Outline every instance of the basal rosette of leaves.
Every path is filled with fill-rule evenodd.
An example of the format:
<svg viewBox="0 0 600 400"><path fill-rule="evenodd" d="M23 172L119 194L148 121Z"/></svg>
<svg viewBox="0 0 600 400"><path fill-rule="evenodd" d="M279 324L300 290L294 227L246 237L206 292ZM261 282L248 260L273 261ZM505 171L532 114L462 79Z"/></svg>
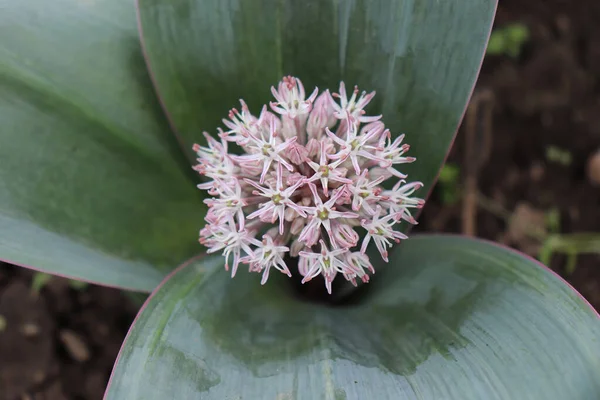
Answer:
<svg viewBox="0 0 600 400"><path fill-rule="evenodd" d="M496 7L495 1L359 0L338 1L244 0L140 0L137 5L121 0L0 1L0 78L2 126L0 137L0 260L82 280L151 293L127 336L105 395L106 399L600 399L600 317L571 287L540 264L509 249L475 239L434 235L409 235L406 223L393 231L409 238L383 252L386 264L374 243L365 250L375 274L353 291L334 286L326 304L310 301L312 290L298 291L295 285L303 279L287 253L281 257L293 279L274 273L263 286L260 275L239 269L234 279L224 270L225 256L207 253L197 238L209 210L197 185L207 184L193 171L194 143L211 148L201 132L216 132L226 114L242 97L251 111L271 101L269 89L288 75L300 78L304 86L334 92L342 81L377 94L364 109L370 115L382 115L391 145L405 132L415 162L402 164L398 172L423 185L418 196L426 198L449 149L478 74ZM360 255L366 232L337 227L339 238L321 229L317 243L302 251L319 256L321 239L329 252L350 248ZM296 205L314 208L332 198L344 202L335 185L316 179L305 184L314 204ZM248 172L261 188L290 172L280 161L267 168ZM273 222L270 239L280 240L279 220L270 215L248 217L259 208L244 214L248 221ZM365 160L358 159L358 171L349 154L343 156L348 180L360 178ZM378 127L370 140L375 155L388 145ZM363 214L358 223L368 223L369 211L353 210L352 201L333 211ZM325 151L325 164L334 156L353 147L336 142L334 152ZM321 166L322 141L317 140L316 153L308 160ZM345 277L360 282L367 275L350 268ZM240 158L245 144L226 141ZM253 271L268 271L256 258L248 264ZM293 224L284 217L283 236ZM341 142L350 136L336 135L336 128L327 126ZM381 191L393 191L395 186L382 183ZM314 231L302 236L312 244Z"/></svg>

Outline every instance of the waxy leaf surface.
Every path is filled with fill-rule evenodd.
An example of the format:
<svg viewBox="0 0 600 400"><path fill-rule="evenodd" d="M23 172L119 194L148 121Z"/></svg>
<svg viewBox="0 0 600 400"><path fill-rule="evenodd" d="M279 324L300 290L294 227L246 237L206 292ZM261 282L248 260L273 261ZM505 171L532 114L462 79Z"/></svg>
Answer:
<svg viewBox="0 0 600 400"><path fill-rule="evenodd" d="M0 151L0 259L47 272L114 286L151 291L170 268L202 250L196 240L204 208L187 163L182 158L154 94L142 55L137 32L134 6L131 2L118 0L87 1L73 0L0 0Z"/></svg>
<svg viewBox="0 0 600 400"><path fill-rule="evenodd" d="M186 265L152 294L128 335L106 394L106 399L163 399L167 398L236 399L459 399L463 400L528 399L533 400L600 399L600 317L570 286L537 262L517 252L487 242L452 236L417 236L404 242L391 258L389 267L376 273L360 300L339 308L301 302L290 293L286 276L274 275L264 287L259 284L260 275L241 272L232 280L223 269L221 257L209 258Z"/></svg>
<svg viewBox="0 0 600 400"><path fill-rule="evenodd" d="M203 141L202 130L214 134L231 107L239 107L238 99L245 99L253 113L258 114L261 106L271 100L270 88L285 75L294 75L302 80L309 94L315 86L336 92L341 79L351 88L356 84L362 90L377 90L377 95L367 110L370 115L384 114L383 120L395 136L406 132L406 142L412 146L409 155L417 157L417 163L402 166L410 179L422 181L426 186L417 194L425 195L432 185L448 151L476 80L492 23L496 4L494 0L437 1L426 0L179 0L138 0L142 38L149 66L162 101L185 151L192 158L192 143Z"/></svg>

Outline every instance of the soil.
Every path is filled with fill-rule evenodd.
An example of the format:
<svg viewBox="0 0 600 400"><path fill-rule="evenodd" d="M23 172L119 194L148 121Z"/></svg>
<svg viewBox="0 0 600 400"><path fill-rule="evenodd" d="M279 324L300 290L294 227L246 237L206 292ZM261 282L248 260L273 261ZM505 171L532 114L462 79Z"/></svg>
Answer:
<svg viewBox="0 0 600 400"><path fill-rule="evenodd" d="M32 289L32 272L21 268L5 265L0 268L0 314L5 322L0 321L0 400L40 400L101 399L113 365L123 340L138 308L119 290L90 285L83 289L73 289L67 280L53 277L37 295Z"/></svg>
<svg viewBox="0 0 600 400"><path fill-rule="evenodd" d="M419 231L460 232L504 243L537 257L542 240L533 238L526 229L537 225L540 231L548 230L543 217L553 210L559 217L560 233L600 232L600 183L598 176L600 141L600 28L596 22L600 16L600 3L595 1L545 0L500 0L494 28L500 28L516 22L526 24L531 36L517 58L505 56L486 56L477 86L448 160L460 168L459 190L460 198L456 205L444 201L444 185L437 185L420 218ZM574 271L568 271L565 255L554 254L549 265L574 286L596 309L600 311L600 256L596 254L578 255ZM547 155L555 149L569 157L571 162L563 162ZM588 171L591 164L597 165L593 171Z"/></svg>
<svg viewBox="0 0 600 400"><path fill-rule="evenodd" d="M457 182L437 185L422 215L417 231L458 232L502 242L535 256L539 254L541 243L551 229L546 222L549 210L558 216L560 233L600 232L600 193L599 170L588 174L587 165L600 147L600 63L600 3L593 0L500 0L496 23L497 28L516 22L524 23L529 29L530 37L517 57L503 56L487 56L474 96L448 161L460 170ZM138 309L118 290L92 286L78 290L70 287L66 279L53 279L36 295L31 292L32 272L6 265L0 268L0 329L0 400L31 399L100 399L122 341ZM549 264L600 310L600 255L579 255L573 271L568 270L565 255L554 254Z"/></svg>

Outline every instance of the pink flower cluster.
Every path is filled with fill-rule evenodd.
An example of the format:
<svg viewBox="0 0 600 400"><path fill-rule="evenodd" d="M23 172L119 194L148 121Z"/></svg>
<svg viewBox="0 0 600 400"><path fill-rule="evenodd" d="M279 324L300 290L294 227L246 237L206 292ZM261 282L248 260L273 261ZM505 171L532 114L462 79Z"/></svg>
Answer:
<svg viewBox="0 0 600 400"><path fill-rule="evenodd" d="M194 146L199 162L194 169L211 180L197 186L213 197L205 201L209 207L206 226L200 231L200 243L207 247L209 253L221 251L226 259L225 268L235 275L239 264L247 264L250 271L262 273L262 285L267 281L271 267L291 276L285 257L299 257L298 268L304 283L320 275L324 277L327 289L331 294L331 285L338 272L355 285L357 278L367 283L374 270L365 252L372 240L384 260L388 261L388 248L407 237L393 228L403 220L415 225L411 210L423 206L424 200L410 196L423 185L419 182L405 183L406 176L396 170L395 165L416 161L413 157L404 156L410 146L402 143L404 134L395 139L380 120L381 116L366 116L364 109L376 93L359 92L356 86L348 98L343 81L337 93L323 92L318 96L317 88L307 97L300 79L287 76L272 91L275 101L270 103L271 112L264 105L258 118L251 113L242 99L241 110L232 109L223 121L227 131L219 129L219 141L204 132L209 147ZM228 152L229 141L243 148L244 154L236 155ZM380 184L391 178L399 179L391 189L384 189ZM360 245L360 231L365 235Z"/></svg>

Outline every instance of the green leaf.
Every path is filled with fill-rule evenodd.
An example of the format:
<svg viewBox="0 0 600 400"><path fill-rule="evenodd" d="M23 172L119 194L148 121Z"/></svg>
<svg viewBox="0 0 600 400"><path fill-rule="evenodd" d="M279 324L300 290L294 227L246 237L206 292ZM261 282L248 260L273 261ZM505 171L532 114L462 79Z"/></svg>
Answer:
<svg viewBox="0 0 600 400"><path fill-rule="evenodd" d="M491 243L453 236L417 236L407 241L393 254L389 267L375 275L362 299L338 308L301 302L290 292L284 276L275 274L267 284L261 287L259 274L240 273L233 281L223 269L221 257L193 263L181 269L154 292L129 333L107 390L107 399L154 399L177 398L228 399L443 399L477 400L512 399L600 399L600 318L586 301L552 272L526 256Z"/></svg>
<svg viewBox="0 0 600 400"><path fill-rule="evenodd" d="M152 89L138 41L134 6L125 0L58 0L50 2L41 0L3 1L0 14L0 116L2 127L0 142L0 259L16 264L34 267L45 272L116 286L151 291L170 268L198 252L197 231L202 222L203 204L193 181L186 172L189 168L172 137Z"/></svg>
<svg viewBox="0 0 600 400"><path fill-rule="evenodd" d="M414 0L311 0L254 0L234 1L212 0L138 0L143 40L148 61L159 93L184 146L190 157L192 142L202 141L201 131L215 132L230 108L237 107L239 98L245 98L254 114L270 99L270 86L276 84L284 75L291 74L300 78L310 92L314 86L337 91L340 80L378 93L368 110L370 114L384 113L383 120L394 134L405 132L411 148L410 155L418 158L417 163L402 166L412 180L420 180L426 185L423 194L430 188L450 146L474 85L487 41L496 5L496 0L436 1Z"/></svg>

